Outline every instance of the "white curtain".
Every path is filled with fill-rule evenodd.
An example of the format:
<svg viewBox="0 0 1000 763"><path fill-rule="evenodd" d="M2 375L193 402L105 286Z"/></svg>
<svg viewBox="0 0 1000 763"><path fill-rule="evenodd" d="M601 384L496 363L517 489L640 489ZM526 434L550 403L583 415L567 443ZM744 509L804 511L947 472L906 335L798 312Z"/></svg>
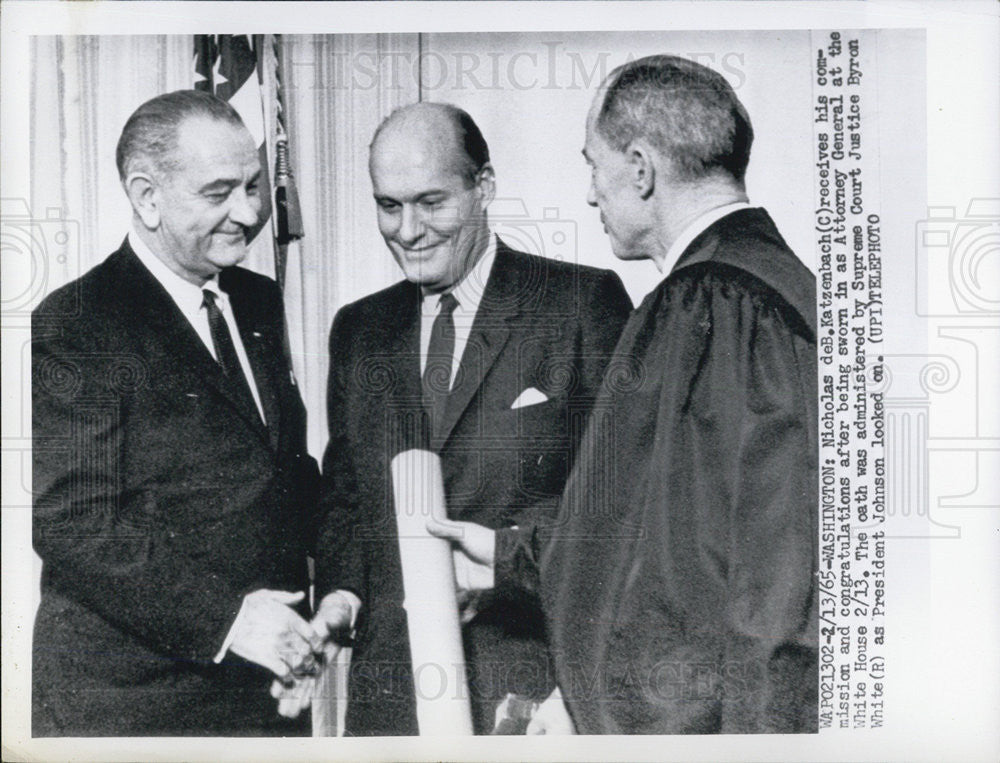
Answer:
<svg viewBox="0 0 1000 763"><path fill-rule="evenodd" d="M302 208L305 236L298 248L298 256L290 257L286 287L286 305L294 357L309 417L310 451L320 454L326 440L325 389L328 366L327 340L333 317L341 306L393 283L401 277L377 230L367 164L368 144L377 125L394 107L417 100L419 91L405 58L415 58L418 42L416 35L370 35L282 36L280 47L291 152ZM363 76L373 60L383 61L379 77Z"/></svg>
<svg viewBox="0 0 1000 763"><path fill-rule="evenodd" d="M115 145L125 120L138 105L157 94L192 86L192 37L134 36L34 37L32 84L31 202L33 216L64 220L72 249L63 263L50 256L50 279L45 288L49 292L103 260L124 238L132 213L119 183L114 160Z"/></svg>

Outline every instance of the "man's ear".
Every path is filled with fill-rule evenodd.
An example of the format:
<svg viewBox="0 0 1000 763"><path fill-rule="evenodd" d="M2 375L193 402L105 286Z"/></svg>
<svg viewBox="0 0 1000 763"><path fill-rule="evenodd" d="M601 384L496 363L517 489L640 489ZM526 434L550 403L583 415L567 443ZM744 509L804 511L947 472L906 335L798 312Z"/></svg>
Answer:
<svg viewBox="0 0 1000 763"><path fill-rule="evenodd" d="M135 212L140 218L145 227L151 230L158 229L160 222L159 197L158 188L154 180L147 172L134 172L126 177L124 185L126 193Z"/></svg>
<svg viewBox="0 0 1000 763"><path fill-rule="evenodd" d="M482 207L485 210L495 197L495 175L494 170L491 164L487 162L477 173L475 183L480 192L480 196Z"/></svg>
<svg viewBox="0 0 1000 763"><path fill-rule="evenodd" d="M653 154L647 146L640 142L634 142L626 148L626 156L629 166L630 182L642 199L648 199L655 189L656 171Z"/></svg>

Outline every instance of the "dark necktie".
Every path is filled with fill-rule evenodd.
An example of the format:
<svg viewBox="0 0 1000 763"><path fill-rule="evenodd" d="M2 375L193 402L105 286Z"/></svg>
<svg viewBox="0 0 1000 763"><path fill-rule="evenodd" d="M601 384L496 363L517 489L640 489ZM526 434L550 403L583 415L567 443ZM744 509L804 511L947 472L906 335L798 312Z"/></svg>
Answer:
<svg viewBox="0 0 1000 763"><path fill-rule="evenodd" d="M244 405L249 405L252 410L259 413L246 377L241 366L227 323L221 311L216 303L216 295L212 290L203 289L203 306L206 310L208 318L209 326L217 360L232 387L237 393Z"/></svg>
<svg viewBox="0 0 1000 763"><path fill-rule="evenodd" d="M453 313L459 303L453 294L446 293L440 297L439 311L433 323L424 372L422 377L424 401L432 426L432 432L439 432L449 392L455 344L455 333Z"/></svg>

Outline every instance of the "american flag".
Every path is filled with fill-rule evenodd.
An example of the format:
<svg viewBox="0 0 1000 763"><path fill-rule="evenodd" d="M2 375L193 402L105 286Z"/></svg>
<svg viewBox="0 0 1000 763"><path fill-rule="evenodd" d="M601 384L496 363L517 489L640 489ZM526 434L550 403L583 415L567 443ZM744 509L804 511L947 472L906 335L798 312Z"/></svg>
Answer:
<svg viewBox="0 0 1000 763"><path fill-rule="evenodd" d="M251 260L267 262L269 270L272 263L278 282L283 284L288 243L302 237L300 212L288 161L287 140L279 111L279 122L270 136L266 124L265 92L262 86L260 48L266 36L236 35L194 35L194 86L226 100L236 109L258 146L262 170L261 187L271 189L271 166L275 164L275 194L278 213L272 222L272 201L270 193L262 194L263 204L257 227L252 231ZM273 236L259 235L269 223L273 228ZM274 155L269 157L269 144Z"/></svg>

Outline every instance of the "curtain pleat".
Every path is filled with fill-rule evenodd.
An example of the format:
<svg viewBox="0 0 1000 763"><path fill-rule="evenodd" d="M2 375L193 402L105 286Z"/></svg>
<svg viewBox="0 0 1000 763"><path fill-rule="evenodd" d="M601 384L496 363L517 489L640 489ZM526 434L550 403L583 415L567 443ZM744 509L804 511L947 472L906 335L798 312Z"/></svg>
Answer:
<svg viewBox="0 0 1000 763"><path fill-rule="evenodd" d="M378 232L367 165L368 145L376 126L393 108L417 100L416 86L405 57L416 58L417 35L283 35L281 48L290 148L299 191L306 234L299 247L298 258L288 262L286 301L293 353L301 353L300 382L309 416L309 442L312 453L321 454L326 441L325 393L328 364L328 331L339 307L397 281L401 276ZM382 51L396 54L379 77L361 76Z"/></svg>

